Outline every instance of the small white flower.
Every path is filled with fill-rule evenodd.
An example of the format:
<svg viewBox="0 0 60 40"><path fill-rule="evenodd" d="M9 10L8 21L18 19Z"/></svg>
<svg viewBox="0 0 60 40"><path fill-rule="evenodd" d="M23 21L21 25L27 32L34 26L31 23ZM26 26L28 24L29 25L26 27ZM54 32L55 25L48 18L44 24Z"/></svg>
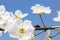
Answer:
<svg viewBox="0 0 60 40"><path fill-rule="evenodd" d="M2 24L7 20L10 15L8 11L5 11L5 7L6 6L2 5L0 7L0 24Z"/></svg>
<svg viewBox="0 0 60 40"><path fill-rule="evenodd" d="M60 12L59 10L57 14L59 15L56 17L52 19L55 21L60 21Z"/></svg>
<svg viewBox="0 0 60 40"><path fill-rule="evenodd" d="M10 12L9 12L5 10L5 7L6 6L2 5L0 7L0 28L4 29L5 31L8 26L9 28L9 24L10 25L8 21L11 16L10 17Z"/></svg>
<svg viewBox="0 0 60 40"><path fill-rule="evenodd" d="M31 7L31 8L33 11L33 13L39 14L40 13L44 13L49 14L51 11L50 7L41 6L40 4L36 4L36 5Z"/></svg>
<svg viewBox="0 0 60 40"><path fill-rule="evenodd" d="M27 13L23 14L22 13L20 10L16 10L14 15L12 12L11 15L14 19L21 19L27 16L28 14Z"/></svg>
<svg viewBox="0 0 60 40"><path fill-rule="evenodd" d="M10 12L6 11L2 16L0 13L0 28L4 29L5 32L6 28L10 26L10 22L8 21L10 17Z"/></svg>
<svg viewBox="0 0 60 40"><path fill-rule="evenodd" d="M31 21L26 20L23 22L22 20L18 20L15 24L14 23L9 31L8 29L8 32L10 36L10 37L17 38L19 39L17 40L26 40L31 39L31 35L33 37L32 35L34 31L34 29L31 23Z"/></svg>
<svg viewBox="0 0 60 40"><path fill-rule="evenodd" d="M50 34L50 30L47 30L47 31L43 39L44 40L51 40L50 36L49 38Z"/></svg>

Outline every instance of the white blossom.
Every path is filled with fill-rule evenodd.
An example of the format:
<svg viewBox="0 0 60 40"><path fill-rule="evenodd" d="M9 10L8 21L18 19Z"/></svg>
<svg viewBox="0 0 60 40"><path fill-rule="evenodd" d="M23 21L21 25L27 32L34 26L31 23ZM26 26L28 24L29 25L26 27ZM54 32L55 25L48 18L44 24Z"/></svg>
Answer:
<svg viewBox="0 0 60 40"><path fill-rule="evenodd" d="M41 13L50 14L51 12L51 11L50 7L41 6L40 4L36 4L36 5L31 7L31 9L33 12L33 13L37 14Z"/></svg>
<svg viewBox="0 0 60 40"><path fill-rule="evenodd" d="M34 37L32 35L34 31L34 29L31 23L31 21L26 20L23 22L22 20L18 20L17 22L16 20L16 23L12 25L10 30L8 30L8 32L10 36L10 37L17 38L19 39L17 40L27 40L31 38L31 36Z"/></svg>
<svg viewBox="0 0 60 40"><path fill-rule="evenodd" d="M2 24L7 20L10 15L8 11L7 12L4 5L0 5L0 24Z"/></svg>
<svg viewBox="0 0 60 40"><path fill-rule="evenodd" d="M5 29L5 28L9 23L7 21L10 16L10 14L7 10L3 15L0 15L0 28Z"/></svg>
<svg viewBox="0 0 60 40"><path fill-rule="evenodd" d="M56 11L59 12L57 14L58 16L54 18L52 19L57 22L58 21L60 21L60 11Z"/></svg>

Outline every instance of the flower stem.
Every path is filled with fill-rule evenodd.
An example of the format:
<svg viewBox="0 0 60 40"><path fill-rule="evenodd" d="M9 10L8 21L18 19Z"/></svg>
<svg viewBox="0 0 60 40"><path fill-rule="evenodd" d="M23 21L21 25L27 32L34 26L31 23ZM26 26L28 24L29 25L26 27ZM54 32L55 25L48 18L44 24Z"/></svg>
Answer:
<svg viewBox="0 0 60 40"><path fill-rule="evenodd" d="M39 15L41 20L44 27L46 27L42 18L42 13L39 13L41 14L37 14Z"/></svg>

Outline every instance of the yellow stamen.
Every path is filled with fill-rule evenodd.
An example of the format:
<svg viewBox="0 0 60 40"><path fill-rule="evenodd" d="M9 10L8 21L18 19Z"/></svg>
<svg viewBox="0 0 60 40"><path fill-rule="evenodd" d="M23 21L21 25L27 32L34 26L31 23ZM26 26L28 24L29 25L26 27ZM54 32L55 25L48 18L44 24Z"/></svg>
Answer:
<svg viewBox="0 0 60 40"><path fill-rule="evenodd" d="M20 18L20 16L15 16L15 20L16 19Z"/></svg>
<svg viewBox="0 0 60 40"><path fill-rule="evenodd" d="M42 15L42 12L37 13L40 15Z"/></svg>
<svg viewBox="0 0 60 40"><path fill-rule="evenodd" d="M20 34L24 34L24 28L20 28L19 31Z"/></svg>
<svg viewBox="0 0 60 40"><path fill-rule="evenodd" d="M41 16L42 14L42 12L39 12L38 15Z"/></svg>

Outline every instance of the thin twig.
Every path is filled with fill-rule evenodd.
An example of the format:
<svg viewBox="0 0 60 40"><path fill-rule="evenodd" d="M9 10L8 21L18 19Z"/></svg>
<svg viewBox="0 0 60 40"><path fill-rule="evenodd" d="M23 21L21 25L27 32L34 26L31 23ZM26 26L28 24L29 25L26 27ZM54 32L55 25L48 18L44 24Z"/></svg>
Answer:
<svg viewBox="0 0 60 40"><path fill-rule="evenodd" d="M60 32L59 32L53 36L50 36L50 38L53 38L60 34Z"/></svg>
<svg viewBox="0 0 60 40"><path fill-rule="evenodd" d="M39 35L45 31L43 31L39 33L34 36L34 37Z"/></svg>
<svg viewBox="0 0 60 40"><path fill-rule="evenodd" d="M39 15L43 25L45 28L45 26L44 22L42 18L42 14L37 14Z"/></svg>

